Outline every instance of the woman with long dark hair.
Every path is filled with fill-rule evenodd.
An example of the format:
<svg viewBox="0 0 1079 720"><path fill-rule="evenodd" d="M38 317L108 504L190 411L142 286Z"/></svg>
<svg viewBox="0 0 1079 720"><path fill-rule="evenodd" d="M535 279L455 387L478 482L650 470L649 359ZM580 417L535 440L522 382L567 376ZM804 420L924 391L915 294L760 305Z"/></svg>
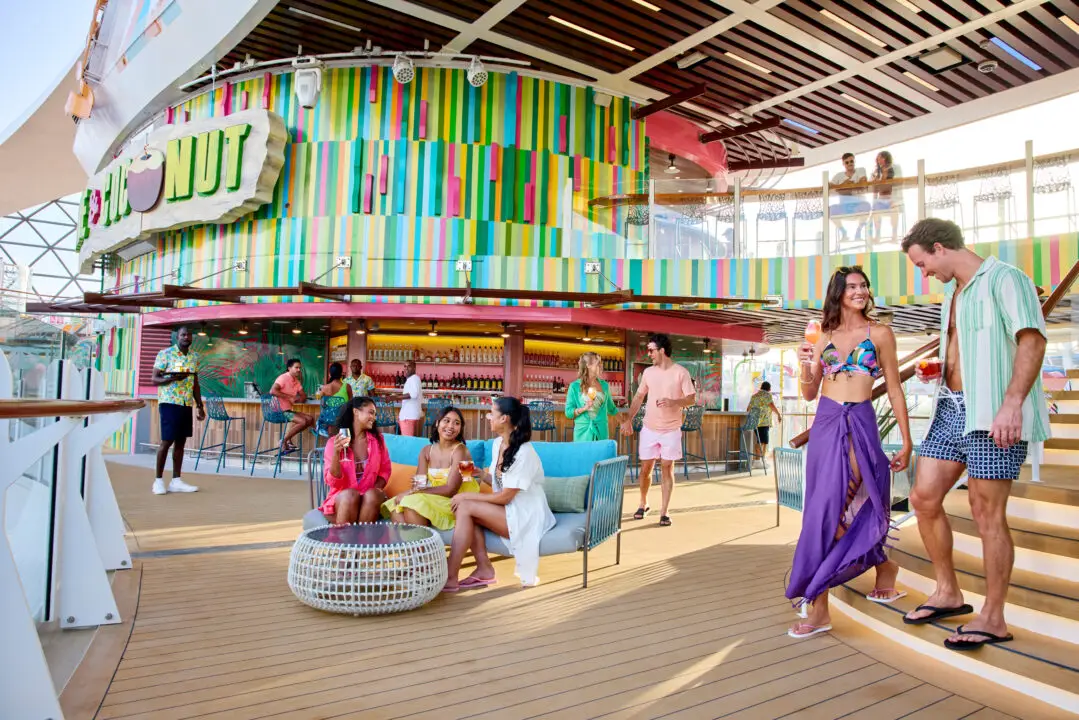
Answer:
<svg viewBox="0 0 1079 720"><path fill-rule="evenodd" d="M895 337L891 329L872 320L873 299L868 278L859 266L838 268L830 280L823 308L822 336L813 347L806 342L800 350L802 395L809 402L821 395L807 445L806 484L803 524L786 593L787 597L809 607L805 621L797 623L788 630L790 636L801 639L831 629L828 605L828 590L876 567L876 585L866 598L879 603L891 603L903 596L894 587L899 567L885 555L884 547L890 526L890 472L906 469L912 449L907 410L899 374ZM889 399L903 439L903 447L891 460L884 454L871 398L874 381L884 375Z"/></svg>
<svg viewBox="0 0 1079 720"><path fill-rule="evenodd" d="M328 369L328 375L326 383L321 386L319 392L322 397L341 397L347 401L353 398L351 387L345 382L343 365L339 362L332 362Z"/></svg>
<svg viewBox="0 0 1079 720"><path fill-rule="evenodd" d="M874 170L871 175L870 181L881 184L874 185L873 191L874 195L871 207L871 215L873 226L873 237L879 241L883 218L883 214L889 213L893 206L893 185L889 181L895 179L895 172L892 154L886 150L878 153L875 160ZM895 242L896 226L895 216L892 218L892 242Z"/></svg>
<svg viewBox="0 0 1079 720"><path fill-rule="evenodd" d="M460 411L451 405L441 411L431 431L430 444L420 451L416 473L427 477L427 486L423 488L414 488L386 501L382 507L382 514L394 522L421 525L430 525L440 530L448 530L454 528L455 520L451 505L451 499L460 492L479 492L479 485L471 473L466 477L462 476L459 465L463 462L467 463L473 459L465 444L464 419Z"/></svg>
<svg viewBox="0 0 1079 720"><path fill-rule="evenodd" d="M448 565L448 579L443 591L450 592L495 584L495 572L486 551L484 530L488 529L503 538L516 561L516 573L525 587L538 583L539 541L555 524L543 487L544 474L541 462L531 442L531 426L528 408L513 397L499 397L494 401L487 417L492 431L496 436L492 450L492 463L484 478L493 488L492 494L460 493L451 499L456 521ZM470 548L476 561L476 570L464 580L458 582L458 574L465 554Z"/></svg>
<svg viewBox="0 0 1079 720"><path fill-rule="evenodd" d="M375 424L377 413L374 402L370 397L355 397L344 405L335 425L342 429L324 449L324 479L330 489L326 499L319 508L331 523L340 524L378 521L381 505L387 500L384 490L391 473L391 463L385 442Z"/></svg>

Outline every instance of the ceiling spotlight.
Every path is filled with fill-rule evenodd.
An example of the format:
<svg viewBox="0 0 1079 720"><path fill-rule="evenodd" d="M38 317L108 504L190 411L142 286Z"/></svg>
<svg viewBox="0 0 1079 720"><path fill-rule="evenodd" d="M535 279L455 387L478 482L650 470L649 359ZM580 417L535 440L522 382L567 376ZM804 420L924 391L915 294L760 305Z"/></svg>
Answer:
<svg viewBox="0 0 1079 720"><path fill-rule="evenodd" d="M199 327L198 332L197 330L197 335L201 337L207 337L207 323L202 322Z"/></svg>
<svg viewBox="0 0 1079 720"><path fill-rule="evenodd" d="M663 171L667 174L676 174L680 172L675 163L675 154L668 154L669 163L665 170Z"/></svg>
<svg viewBox="0 0 1079 720"><path fill-rule="evenodd" d="M502 330L501 337L505 338L509 338L511 335L508 330L508 322L502 322Z"/></svg>
<svg viewBox="0 0 1079 720"><path fill-rule="evenodd" d="M399 53L395 57L392 68L393 75L396 81L401 84L406 84L412 81L415 76L415 71L413 61L406 55Z"/></svg>
<svg viewBox="0 0 1079 720"><path fill-rule="evenodd" d="M478 56L474 56L472 59L466 72L467 79L471 86L478 88L484 85L488 79L488 74Z"/></svg>
<svg viewBox="0 0 1079 720"><path fill-rule="evenodd" d="M713 352L710 346L710 340L706 339L705 338L704 343L703 354L712 354Z"/></svg>
<svg viewBox="0 0 1079 720"><path fill-rule="evenodd" d="M367 331L366 324L365 320L361 320L359 325L355 332L358 335L365 335Z"/></svg>
<svg viewBox="0 0 1079 720"><path fill-rule="evenodd" d="M291 332L295 335L299 335L303 332L300 324L296 323L292 328Z"/></svg>
<svg viewBox="0 0 1079 720"><path fill-rule="evenodd" d="M322 83L322 63L314 58L302 59L293 60L294 74L293 82L294 88L294 93L301 106L305 108L313 108L317 105Z"/></svg>
<svg viewBox="0 0 1079 720"><path fill-rule="evenodd" d="M243 323L238 331L238 334L245 336L249 334L249 329L247 323Z"/></svg>
<svg viewBox="0 0 1079 720"><path fill-rule="evenodd" d="M437 321L430 321L431 329L427 334L431 337L435 337L439 334L436 329Z"/></svg>
<svg viewBox="0 0 1079 720"><path fill-rule="evenodd" d="M590 337L590 326L584 326L584 335L581 339L582 341L587 343L593 341Z"/></svg>
<svg viewBox="0 0 1079 720"><path fill-rule="evenodd" d="M977 66L977 70L983 74L992 74L998 69L999 65L996 60L988 60L980 62Z"/></svg>

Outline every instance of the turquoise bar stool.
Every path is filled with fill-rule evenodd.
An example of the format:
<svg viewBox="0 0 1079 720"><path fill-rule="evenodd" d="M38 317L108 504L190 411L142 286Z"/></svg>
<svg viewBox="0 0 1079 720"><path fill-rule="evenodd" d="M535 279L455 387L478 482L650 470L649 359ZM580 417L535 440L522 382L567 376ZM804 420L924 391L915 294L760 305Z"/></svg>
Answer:
<svg viewBox="0 0 1079 720"><path fill-rule="evenodd" d="M710 480L710 474L707 455L705 439L703 432L703 416L705 408L700 405L694 405L687 408L684 413L681 429L682 433L682 446L684 477L688 480L688 468L690 459L703 461L705 466L706 478ZM701 455L694 455L687 452L687 436L694 432L698 433L701 449Z"/></svg>
<svg viewBox="0 0 1079 720"><path fill-rule="evenodd" d="M253 476L256 464L259 456L273 455L275 460L273 477L276 477L280 469L282 459L286 453L282 451L282 445L287 427L291 421L288 415L281 408L277 398L272 395L266 394L261 396L261 403L263 419L259 433L255 451L252 457L252 466L251 475ZM276 447L265 450L261 450L261 439L268 425L280 425ZM303 454L302 449L303 433L299 433L298 458L300 472L302 475L302 462Z"/></svg>
<svg viewBox="0 0 1079 720"><path fill-rule="evenodd" d="M308 455L309 469L320 449L320 440L328 442L331 434L337 432L336 424L342 409L349 400L338 396L328 396L322 398L320 404L320 412L312 432L314 436L314 446Z"/></svg>
<svg viewBox="0 0 1079 720"><path fill-rule="evenodd" d="M241 469L245 469L246 461L246 418L241 416L230 416L225 407L223 399L219 396L213 395L205 395L204 400L207 415L194 468L197 470L203 451L221 448L216 469L218 473L225 462L225 458L228 451L240 448L242 452L241 460L242 464ZM211 422L222 422L224 425L223 442L209 446L205 445L208 430ZM241 443L228 446L229 430L233 421L239 421L241 428Z"/></svg>
<svg viewBox="0 0 1079 720"><path fill-rule="evenodd" d="M535 400L528 403L528 407L533 435L540 433L548 433L556 430L554 418L554 402L547 400Z"/></svg>

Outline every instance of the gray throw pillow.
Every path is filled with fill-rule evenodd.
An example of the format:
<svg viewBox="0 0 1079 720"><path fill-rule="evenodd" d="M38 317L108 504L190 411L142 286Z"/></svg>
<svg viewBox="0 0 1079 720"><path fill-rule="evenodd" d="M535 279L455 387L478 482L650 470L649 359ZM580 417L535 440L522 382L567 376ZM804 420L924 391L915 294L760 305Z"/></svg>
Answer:
<svg viewBox="0 0 1079 720"><path fill-rule="evenodd" d="M589 475L568 477L546 477L544 481L544 489L551 512L562 513L580 513L586 510Z"/></svg>

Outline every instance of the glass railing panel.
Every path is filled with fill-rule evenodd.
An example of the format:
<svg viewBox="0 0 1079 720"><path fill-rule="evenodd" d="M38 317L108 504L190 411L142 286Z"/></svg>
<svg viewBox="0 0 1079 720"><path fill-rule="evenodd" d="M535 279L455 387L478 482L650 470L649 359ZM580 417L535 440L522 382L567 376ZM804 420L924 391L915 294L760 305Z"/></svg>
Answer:
<svg viewBox="0 0 1079 720"><path fill-rule="evenodd" d="M1079 179L1079 150L1034 157L1033 167L1034 237L1079 231L1079 203L1077 199L1076 183Z"/></svg>
<svg viewBox="0 0 1079 720"><path fill-rule="evenodd" d="M7 489L5 500L4 530L8 537L25 596L34 618L39 622L45 621L49 582L49 552L52 520L54 471L54 453L50 450ZM0 349L5 355L12 372L12 393L14 398L31 399L59 398L59 368L71 341L59 329L26 315L0 310ZM56 418L30 418L9 421L8 440L12 442L38 431L55 422Z"/></svg>
<svg viewBox="0 0 1079 720"><path fill-rule="evenodd" d="M908 228L917 219L917 176L898 176L888 181L869 182L849 188L829 188L829 210L831 249L834 254L891 251L898 250L903 236Z"/></svg>
<svg viewBox="0 0 1079 720"><path fill-rule="evenodd" d="M1026 209L1025 192L1026 182L1025 161L1017 160L1011 162L966 169L962 171L926 174L926 217L936 217L952 220L962 228L965 240L970 244L1015 239L1026 235Z"/></svg>

